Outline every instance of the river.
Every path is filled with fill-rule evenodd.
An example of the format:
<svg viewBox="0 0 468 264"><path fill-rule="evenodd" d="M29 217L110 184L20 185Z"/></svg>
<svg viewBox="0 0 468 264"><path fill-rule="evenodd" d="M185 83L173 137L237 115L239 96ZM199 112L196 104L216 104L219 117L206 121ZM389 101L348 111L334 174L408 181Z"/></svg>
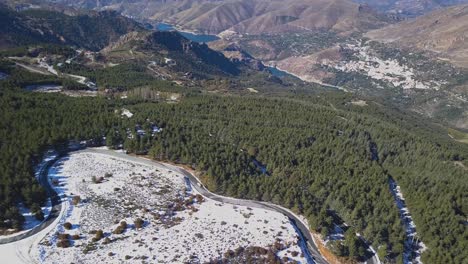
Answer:
<svg viewBox="0 0 468 264"><path fill-rule="evenodd" d="M156 25L156 29L160 31L176 31L188 39L199 43L205 43L214 41L220 39L219 37L215 35L203 34L198 34L190 32L176 30L173 25L165 23L160 23Z"/></svg>

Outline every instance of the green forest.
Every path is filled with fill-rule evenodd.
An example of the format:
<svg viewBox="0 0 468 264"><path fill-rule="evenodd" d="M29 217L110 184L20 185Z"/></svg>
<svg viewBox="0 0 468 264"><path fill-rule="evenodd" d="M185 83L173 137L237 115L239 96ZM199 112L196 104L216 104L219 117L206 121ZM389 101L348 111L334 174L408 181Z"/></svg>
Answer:
<svg viewBox="0 0 468 264"><path fill-rule="evenodd" d="M21 227L22 220L17 208L19 202L35 208L45 202L46 195L35 179L33 170L47 148L76 139L101 139L105 135L108 146L115 147L122 143L127 151L140 154L147 153L156 159L186 164L201 172L204 183L214 192L231 196L267 201L285 206L307 217L312 228L326 236L333 227L332 215L337 214L351 227L352 232L360 232L378 251L381 258L394 259L401 263L405 234L388 183L389 177L395 179L401 187L422 239L429 249L422 255L425 263L461 263L466 259L467 235L466 225L468 173L454 162L466 163L468 152L466 145L456 144L443 134L441 129L417 117L374 103L364 107L351 105L352 96L333 92L321 92L315 95L289 96L282 98L255 96L223 96L189 92L177 103L147 101L136 95L125 100L104 98L74 98L61 95L27 92L21 89L23 82L37 81L34 74L10 72L12 77L1 82L0 99L0 156L0 228ZM345 244L335 248L336 254L360 258L364 249L353 239L347 239ZM124 107L135 114L131 119L123 118L118 112ZM152 125L162 128L162 132L152 134ZM145 135L137 134L136 127L146 130ZM267 173L263 173L258 163L266 165Z"/></svg>

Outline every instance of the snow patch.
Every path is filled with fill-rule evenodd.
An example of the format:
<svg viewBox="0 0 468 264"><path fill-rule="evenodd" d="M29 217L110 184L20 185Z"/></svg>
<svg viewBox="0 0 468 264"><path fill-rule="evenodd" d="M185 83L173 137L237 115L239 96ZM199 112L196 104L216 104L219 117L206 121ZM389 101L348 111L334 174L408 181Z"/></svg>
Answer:
<svg viewBox="0 0 468 264"><path fill-rule="evenodd" d="M227 251L243 247L257 246L266 248L279 241L287 247L277 254L302 263L307 263L301 251L296 231L286 216L273 211L226 204L203 198L189 185L183 175L156 163L152 166L148 164L130 161L115 157L96 153L76 152L58 162L51 170L50 178L64 199L65 212L58 225L45 238L36 250L32 252L34 258L42 263L67 263L72 262L89 263L140 262L145 260L150 262L181 263L195 258L201 262L222 258ZM56 232L79 235L79 239L71 241L72 246L68 248L60 248L56 246L58 240ZM91 230L103 230L105 237L101 240L92 242ZM121 234L112 233L119 227L121 221L125 221L128 225ZM140 218L145 222L141 228L136 228L135 219ZM82 201L75 206L72 200L78 194ZM72 224L71 230L65 230L63 225L66 221Z"/></svg>
<svg viewBox="0 0 468 264"><path fill-rule="evenodd" d="M405 228L406 238L404 247L405 247L403 255L403 262L406 264L414 264L412 263L422 264L421 257L421 253L426 250L426 246L419 238L416 231L416 226L413 220L405 203L405 200L402 193L400 188L391 177L389 180L390 189L394 198L400 214L401 219Z"/></svg>

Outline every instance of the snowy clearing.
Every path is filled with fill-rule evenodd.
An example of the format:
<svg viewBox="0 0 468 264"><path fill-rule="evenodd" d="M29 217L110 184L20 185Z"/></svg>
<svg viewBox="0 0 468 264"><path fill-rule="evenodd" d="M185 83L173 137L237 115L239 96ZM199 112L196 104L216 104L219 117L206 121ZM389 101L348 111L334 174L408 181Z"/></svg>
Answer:
<svg viewBox="0 0 468 264"><path fill-rule="evenodd" d="M133 112L132 114L128 109L122 108L121 110L121 114L122 116L126 116L127 118L131 118L133 116Z"/></svg>
<svg viewBox="0 0 468 264"><path fill-rule="evenodd" d="M58 191L66 196L63 208L64 213L58 224L48 235L43 238L39 246L31 248L31 257L42 263L69 263L79 260L80 263L102 263L143 262L162 263L205 262L211 260L219 260L226 257L239 259L246 256L241 254L247 252L258 256L273 252L280 257L305 263L298 241L297 233L287 217L277 212L222 203L204 198L194 190L182 175L161 166L129 161L98 153L76 152L58 162L51 168L49 178ZM247 249L240 252L239 248Z"/></svg>
<svg viewBox="0 0 468 264"><path fill-rule="evenodd" d="M389 181L390 189L394 198L400 214L400 217L403 223L405 229L406 235L405 247L403 255L403 262L406 264L411 264L413 263L422 264L421 258L421 254L426 248L425 244L420 240L416 232L416 226L413 220L405 203L405 200L399 186L398 186L394 180L390 178Z"/></svg>
<svg viewBox="0 0 468 264"><path fill-rule="evenodd" d="M1 72L0 73L0 80L3 80L7 78L8 76L8 74Z"/></svg>

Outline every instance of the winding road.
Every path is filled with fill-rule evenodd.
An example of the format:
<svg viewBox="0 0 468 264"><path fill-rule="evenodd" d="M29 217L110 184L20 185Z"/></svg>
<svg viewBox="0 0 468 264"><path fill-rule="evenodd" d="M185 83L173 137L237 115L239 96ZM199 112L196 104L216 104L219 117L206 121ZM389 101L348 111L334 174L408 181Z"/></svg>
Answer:
<svg viewBox="0 0 468 264"><path fill-rule="evenodd" d="M207 198L220 202L235 205L264 209L278 212L287 216L295 227L297 227L298 233L300 237L306 245L307 250L310 257L308 258L310 263L323 264L328 264L328 262L323 258L313 240L311 233L303 221L299 217L289 210L280 206L274 204L263 202L239 199L221 196L213 193L206 189L198 178L189 172L182 168L172 165L155 161L148 159L129 155L119 152L103 149L92 148L90 149L81 150L81 152L97 153L112 156L118 158L127 160L138 163L142 163L146 165L154 166L178 172L184 175L190 182L193 188L197 190L199 193Z"/></svg>
<svg viewBox="0 0 468 264"><path fill-rule="evenodd" d="M50 184L48 180L48 173L50 168L60 159L65 155L62 154L50 160L43 166L39 170L39 175L38 179L40 183L46 190L47 194L50 198L52 207L50 213L44 221L40 224L32 229L28 231L15 236L8 237L4 238L0 238L0 245L15 242L32 236L40 232L52 224L55 220L60 214L62 206L61 199Z"/></svg>
<svg viewBox="0 0 468 264"><path fill-rule="evenodd" d="M239 199L227 197L215 194L206 189L199 179L191 173L180 167L173 165L159 162L145 158L135 156L131 156L124 153L105 149L95 148L88 148L86 149L78 150L78 152L89 153L94 153L111 156L117 158L122 159L141 164L153 166L178 172L185 176L186 180L190 182L191 186L204 196L215 201L234 205L251 207L269 210L278 212L287 216L296 229L300 238L303 250L306 249L305 255L309 263L324 264L328 264L327 260L321 255L312 237L312 235L306 224L295 214L291 211L283 207L271 203L256 201ZM41 185L45 187L48 194L52 202L52 209L49 215L42 223L31 230L16 236L0 239L0 244L6 244L21 240L32 236L40 232L52 224L59 216L62 208L61 199L50 184L48 180L48 173L51 167L66 154L61 154L47 162L45 165L40 168L39 175L39 181ZM369 264L374 264L381 263L375 255L365 262Z"/></svg>

